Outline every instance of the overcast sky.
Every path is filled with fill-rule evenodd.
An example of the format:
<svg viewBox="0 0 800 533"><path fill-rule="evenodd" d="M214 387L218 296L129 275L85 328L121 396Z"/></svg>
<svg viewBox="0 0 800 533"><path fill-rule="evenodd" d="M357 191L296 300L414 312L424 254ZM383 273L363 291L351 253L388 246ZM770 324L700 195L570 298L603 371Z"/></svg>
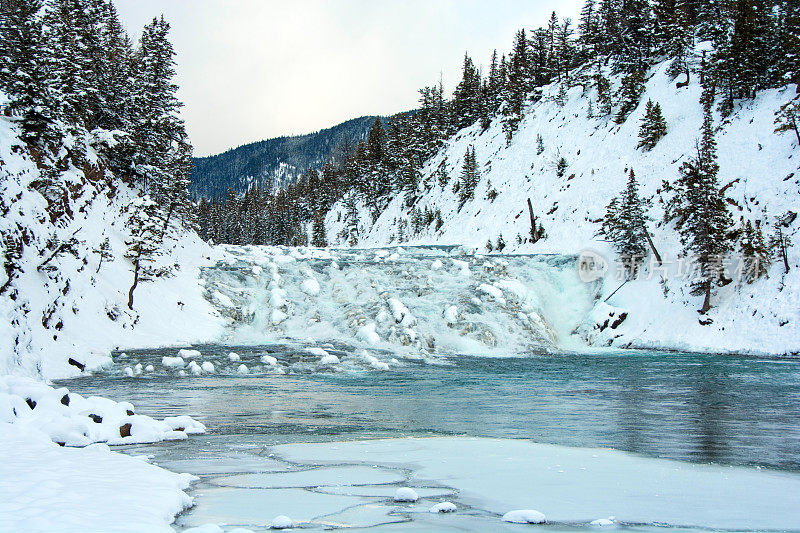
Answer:
<svg viewBox="0 0 800 533"><path fill-rule="evenodd" d="M544 26L553 10L576 21L583 0L113 0L130 34L137 40L142 27L155 16L163 13L172 26L171 40L176 48L179 95L185 104L183 115L197 156L218 153L235 146L275 136L311 132L359 116L377 114L386 115L416 107L418 88L438 82L441 71L447 92L452 91L458 80L465 50L478 65L487 65L493 48L502 54L510 49L516 29Z"/></svg>

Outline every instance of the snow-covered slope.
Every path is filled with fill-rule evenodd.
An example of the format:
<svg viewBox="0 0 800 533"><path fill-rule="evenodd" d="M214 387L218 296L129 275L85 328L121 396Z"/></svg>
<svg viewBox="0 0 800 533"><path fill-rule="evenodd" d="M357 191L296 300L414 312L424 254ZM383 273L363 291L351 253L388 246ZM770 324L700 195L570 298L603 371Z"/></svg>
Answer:
<svg viewBox="0 0 800 533"><path fill-rule="evenodd" d="M73 213L52 223L45 198L30 186L43 175L19 139L15 127L6 117L0 117L0 191L6 211L0 223L0 231L13 237L0 244L0 254L8 257L21 251L22 255L17 261L21 268L0 298L0 374L19 374L49 379L74 375L80 371L67 363L70 358L90 367L109 362L110 351L116 347L167 344L216 338L222 330L221 320L202 295L197 276L199 266L213 260L214 251L192 233L175 230L168 233L160 262L164 265L176 264L175 275L140 284L135 293L134 311L127 309L127 293L133 278L131 262L123 258L127 236L125 207L137 196L135 191L115 180L116 186L109 187L86 176L82 170L72 167L63 174L70 190L67 207ZM48 242L64 242L72 238L76 240L74 253L61 253L40 269L55 248L46 246ZM107 237L112 257L100 263L99 247ZM0 287L8 280L5 270L0 269Z"/></svg>
<svg viewBox="0 0 800 533"><path fill-rule="evenodd" d="M197 268L215 260L215 252L192 233L179 230L176 224L167 234L159 266L173 265L174 275L143 284L135 291L134 310L127 309L127 293L133 278L131 263L125 257L127 207L137 196L137 191L104 174L102 162L91 145L87 151L87 164L81 168L71 166L53 178L53 166L36 165L37 152L21 142L13 119L0 115L0 257L5 268L0 268L0 464L0 531L168 531L175 514L190 506L193 500L184 493L193 476L171 473L133 457L110 452L107 444L125 444L187 438L187 433L202 433L206 428L188 417L173 417L160 421L134 413L134 405L94 397L88 398L49 386L43 380L77 375L81 365L88 369L111 363L110 351L119 346L149 346L217 338L224 322L204 298ZM112 135L106 132L92 140L98 144L115 142ZM109 248L101 263L100 245L107 239Z"/></svg>
<svg viewBox="0 0 800 533"><path fill-rule="evenodd" d="M691 84L680 89L666 73L667 62L651 69L641 101L623 125L617 125L610 116L589 118L590 103L598 110L596 90L576 86L568 90L563 106L557 101L558 84L545 87L542 100L530 105L512 141L508 145L499 118L483 133L478 123L457 133L424 167L421 188L426 188L414 209L441 210L444 225L437 231L433 224L414 235L411 229L411 210L403 206L403 194L394 199L373 225L365 209L361 209L359 246L385 245L403 240L411 244L458 244L471 246L483 254L487 240L495 243L501 234L508 246L504 252L577 254L592 249L613 262L615 257L609 244L594 237L607 203L623 189L629 168L634 168L644 197L652 198L650 233L670 272L663 287L659 276L627 284L608 301L621 311L599 306L582 331L595 344L780 354L800 352L800 247L789 248L790 272L785 275L782 264L773 264L768 276L751 285L734 283L722 288L713 301L712 324L700 325L697 313L702 301L688 293L686 277L681 275L679 236L672 226L663 224L662 182L676 180L679 166L694 151L702 118L699 81L694 77ZM726 194L739 205L732 208L735 221L759 219L770 225L774 216L800 209L800 159L793 133L773 134L775 112L796 93L794 85L783 89L764 91L753 101L743 101L723 123L716 117L721 184L732 182ZM639 128L647 99L660 103L668 125L668 133L651 152L637 149ZM459 211L458 198L451 187L459 178L465 154L468 146L474 145L481 174L474 198ZM548 237L534 244L524 242L529 234L528 197ZM341 203L325 219L329 242L335 242L345 219ZM603 323L610 312L628 312L628 319L617 329L595 327L595 322ZM604 298L621 284L612 273L606 277ZM561 155L569 162L562 178L557 176L554 160ZM443 188L438 175L441 166L450 180ZM542 137L544 152L537 153L537 135ZM491 187L499 193L493 201L486 198ZM799 225L796 221L787 231L793 235ZM611 82L618 88L618 77Z"/></svg>

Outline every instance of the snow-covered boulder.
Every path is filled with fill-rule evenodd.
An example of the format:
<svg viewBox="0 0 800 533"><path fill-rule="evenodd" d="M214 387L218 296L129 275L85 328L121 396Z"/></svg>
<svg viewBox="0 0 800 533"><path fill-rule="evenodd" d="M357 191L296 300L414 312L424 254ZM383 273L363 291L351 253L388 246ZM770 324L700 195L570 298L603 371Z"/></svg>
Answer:
<svg viewBox="0 0 800 533"><path fill-rule="evenodd" d="M406 487L401 487L396 490L394 497L394 502L416 502L419 498L418 494L412 488Z"/></svg>
<svg viewBox="0 0 800 533"><path fill-rule="evenodd" d="M179 356L175 357L167 356L163 356L162 359L162 365L167 368L182 368L186 365L183 357Z"/></svg>
<svg viewBox="0 0 800 533"><path fill-rule="evenodd" d="M445 501L446 502L441 502L431 507L429 511L431 513L451 513L456 511L457 509L456 505L451 502Z"/></svg>
<svg viewBox="0 0 800 533"><path fill-rule="evenodd" d="M503 514L502 521L514 523L542 524L547 522L544 514L535 510L514 510Z"/></svg>
<svg viewBox="0 0 800 533"><path fill-rule="evenodd" d="M272 529L290 529L294 527L293 521L288 517L284 515L279 515L272 520L270 527Z"/></svg>

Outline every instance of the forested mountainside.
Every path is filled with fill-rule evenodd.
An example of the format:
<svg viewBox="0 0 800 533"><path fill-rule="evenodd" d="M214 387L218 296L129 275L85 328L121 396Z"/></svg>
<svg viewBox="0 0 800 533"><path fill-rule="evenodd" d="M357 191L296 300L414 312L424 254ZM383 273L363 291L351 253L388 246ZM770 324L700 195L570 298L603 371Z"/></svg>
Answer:
<svg viewBox="0 0 800 533"><path fill-rule="evenodd" d="M309 168L321 169L322 165L336 156L336 151L343 146L346 152L348 145L355 146L358 141L364 138L377 117L367 116L349 120L335 126L312 133L302 135L277 137L237 147L217 155L193 159L190 190L194 196L208 198L224 197L230 189L239 195L252 187L257 187L271 194L292 184Z"/></svg>
<svg viewBox="0 0 800 533"><path fill-rule="evenodd" d="M108 350L137 336L141 340L173 337L177 330L190 331L201 319L186 320L183 307L212 311L196 288L196 259L211 252L194 234L195 212L188 193L191 148L177 110L181 105L175 95L173 49L168 37L169 25L162 17L146 25L136 46L126 34L110 0L1 0L0 5L0 253L0 374L15 373L43 377L62 376L110 359Z"/></svg>
<svg viewBox="0 0 800 533"><path fill-rule="evenodd" d="M577 254L590 248L601 253L630 284L609 301L620 308L598 306L598 327L588 324L584 333L590 342L780 353L800 352L800 316L791 304L800 292L796 238L800 200L798 160L798 78L800 71L800 6L791 1L735 0L715 2L587 0L577 27L554 14L546 28L518 32L509 55L494 55L484 77L468 55L463 59L463 78L449 100L441 86L422 88L418 113L390 118L387 128L377 122L346 159L334 161L275 196L256 192L200 205L200 234L217 242L369 246L408 243L463 244L486 253L498 250ZM631 317L621 329L601 326L622 315ZM615 276L608 276L606 294L614 291ZM703 339L702 347L688 338Z"/></svg>

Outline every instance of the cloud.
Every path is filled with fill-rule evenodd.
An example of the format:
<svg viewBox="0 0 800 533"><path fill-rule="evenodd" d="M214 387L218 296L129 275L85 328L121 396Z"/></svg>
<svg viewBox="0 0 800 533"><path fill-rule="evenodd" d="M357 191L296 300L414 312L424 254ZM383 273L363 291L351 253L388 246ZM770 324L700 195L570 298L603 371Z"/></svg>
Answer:
<svg viewBox="0 0 800 533"><path fill-rule="evenodd" d="M494 47L500 54L510 49L516 29L543 26L555 8L560 15L576 17L582 1L480 0L226 0L113 0L130 34L137 38L141 27L154 17L163 13L172 26L171 38L177 52L179 95L185 104L183 115L197 155L205 155L264 138L314 131L357 116L394 113L416 107L418 88L438 82L441 73L447 90L452 90L458 81L463 54L467 50L478 64L486 65Z"/></svg>

